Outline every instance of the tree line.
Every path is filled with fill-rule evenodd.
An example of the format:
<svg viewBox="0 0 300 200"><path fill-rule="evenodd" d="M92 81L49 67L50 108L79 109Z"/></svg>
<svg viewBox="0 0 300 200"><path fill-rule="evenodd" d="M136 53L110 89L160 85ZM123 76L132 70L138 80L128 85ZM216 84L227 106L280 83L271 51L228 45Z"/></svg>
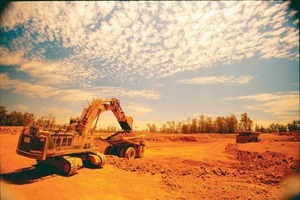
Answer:
<svg viewBox="0 0 300 200"><path fill-rule="evenodd" d="M238 120L234 114L225 117L219 116L214 119L212 117L201 115L197 118L189 118L185 121L177 122L173 121L169 121L161 125L160 129L154 124L147 123L148 131L151 132L176 133L222 133L220 134L234 133L237 131L254 131L266 133L269 132L285 132L289 131L291 132L296 131L300 131L300 120L295 120L287 125L275 124L273 123L266 128L260 125L254 124L253 120L251 120L247 113L242 113L239 120Z"/></svg>
<svg viewBox="0 0 300 200"><path fill-rule="evenodd" d="M8 112L6 108L5 107L1 105L0 108L0 126L23 126L34 125L38 125L51 128L55 123L55 118L53 114L51 113L45 116L40 117L38 118L32 113L25 112L25 113L16 111Z"/></svg>
<svg viewBox="0 0 300 200"><path fill-rule="evenodd" d="M172 121L168 121L159 127L154 124L147 123L148 130L147 131L151 132L174 133L219 133L224 134L231 133L235 133L235 131L256 131L264 133L270 132L285 132L289 131L292 132L296 131L300 131L300 120L295 120L285 125L272 123L268 127L264 127L261 125L254 124L253 120L251 120L247 113L241 114L239 121L234 114L227 116L219 116L214 119L212 117L201 115L197 118L187 118L187 120L179 122ZM55 116L51 113L45 116L37 118L34 114L26 112L25 113L13 111L9 113L4 106L0 106L0 126L20 126L37 125L42 126L46 128L52 128L55 124ZM108 126L107 129L102 129L97 131L106 132L114 132L118 131L118 128L114 126Z"/></svg>

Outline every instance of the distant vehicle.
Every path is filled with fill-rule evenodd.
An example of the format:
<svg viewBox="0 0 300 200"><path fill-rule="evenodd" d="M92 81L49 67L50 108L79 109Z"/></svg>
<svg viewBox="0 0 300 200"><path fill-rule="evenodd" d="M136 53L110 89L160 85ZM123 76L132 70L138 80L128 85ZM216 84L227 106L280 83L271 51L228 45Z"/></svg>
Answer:
<svg viewBox="0 0 300 200"><path fill-rule="evenodd" d="M262 133L260 132L243 131L237 131L236 134L236 143L243 143L254 142L258 142L261 140L257 137Z"/></svg>
<svg viewBox="0 0 300 200"><path fill-rule="evenodd" d="M86 163L89 163L95 166L100 167L104 166L105 162L105 155L98 152L96 147L94 146L95 138L93 133L101 113L109 110L112 111L123 130L124 131L118 133L128 134L131 132L133 120L131 116L126 116L122 110L118 99L114 98L107 100L97 99L92 101L92 102L88 107L84 108L81 117L71 118L69 125L66 130L40 130L40 127L30 125L29 130L23 130L19 137L19 141L16 150L17 154L31 158L36 159L38 164L45 164L53 166L64 175L68 176L73 174ZM130 158L139 157L144 151L144 144L139 137L124 138L122 137L117 140L113 140L110 136L109 138L103 139L110 143L109 149L116 151L123 157Z"/></svg>

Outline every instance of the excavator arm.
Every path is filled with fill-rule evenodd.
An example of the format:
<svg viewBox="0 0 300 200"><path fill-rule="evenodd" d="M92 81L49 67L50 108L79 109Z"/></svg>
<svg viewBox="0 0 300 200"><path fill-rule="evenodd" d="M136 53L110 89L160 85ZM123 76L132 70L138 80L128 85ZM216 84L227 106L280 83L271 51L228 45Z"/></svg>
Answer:
<svg viewBox="0 0 300 200"><path fill-rule="evenodd" d="M130 116L126 116L122 110L120 104L119 100L118 100L115 98L113 98L111 102L110 100L110 105L113 113L117 119L121 127L124 131L130 132L132 128L133 118Z"/></svg>
<svg viewBox="0 0 300 200"><path fill-rule="evenodd" d="M131 116L126 116L121 107L120 104L119 100L115 98L111 98L113 99L107 100L97 99L93 100L91 104L83 110L83 111L80 118L71 118L70 123L70 128L75 130L83 135L87 135L92 125L96 119L98 120L99 117L102 112L108 111L112 111L121 127L125 132L131 132L133 120Z"/></svg>

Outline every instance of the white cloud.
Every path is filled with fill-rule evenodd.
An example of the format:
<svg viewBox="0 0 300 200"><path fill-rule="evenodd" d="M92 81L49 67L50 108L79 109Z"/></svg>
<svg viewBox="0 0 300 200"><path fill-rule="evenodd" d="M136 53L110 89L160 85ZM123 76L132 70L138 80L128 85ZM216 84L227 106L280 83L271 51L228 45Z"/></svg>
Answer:
<svg viewBox="0 0 300 200"><path fill-rule="evenodd" d="M131 105L128 105L127 108L133 113L135 113L135 115L140 114L149 113L154 111L153 109L148 107L148 106L141 105L136 103L135 103Z"/></svg>
<svg viewBox="0 0 300 200"><path fill-rule="evenodd" d="M0 74L1 82L0 87L1 85L1 89L6 90L12 90L14 94L15 93L21 94L34 98L46 98L53 97L60 94L60 91L55 89L55 88L50 86L44 85L40 85L34 84L20 80L13 80L8 77L7 74Z"/></svg>
<svg viewBox="0 0 300 200"><path fill-rule="evenodd" d="M90 83L97 78L94 67L84 68L80 62L74 61L70 61L70 59L66 59L57 61L52 61L44 59L40 57L36 57L31 59L24 58L25 51L9 52L8 48L0 47L0 65L5 66L12 66L10 65L19 66L16 71L20 71L24 72L37 81L41 84L52 86L60 86L64 87L69 85L84 86L90 86Z"/></svg>
<svg viewBox="0 0 300 200"><path fill-rule="evenodd" d="M15 106L17 108L15 109L22 110L26 110L24 111L28 110L28 106L19 104Z"/></svg>
<svg viewBox="0 0 300 200"><path fill-rule="evenodd" d="M252 76L248 75L246 76L241 76L237 77L233 76L216 76L202 77L198 77L190 79L182 79L178 81L179 83L186 84L194 84L211 85L222 84L227 85L225 84L234 85L240 85L249 83L253 78Z"/></svg>
<svg viewBox="0 0 300 200"><path fill-rule="evenodd" d="M8 52L10 51L6 48L0 46L0 65L7 66L15 65L19 65L24 61L23 56L25 52L22 50L17 51L13 52Z"/></svg>
<svg viewBox="0 0 300 200"><path fill-rule="evenodd" d="M60 101L71 102L81 102L85 99L100 98L109 98L119 96L124 96L134 98L159 99L160 95L153 90L128 90L124 88L118 87L101 87L74 89L61 89L54 87L46 85L34 83L30 83L25 81L19 80L10 79L7 75L2 73L0 76L1 81L0 88L2 90L12 90L13 93L24 94L22 95L28 96L32 98L52 98L56 99Z"/></svg>
<svg viewBox="0 0 300 200"><path fill-rule="evenodd" d="M268 113L274 116L282 117L293 120L299 118L299 91L292 91L290 92L267 93L263 93L254 95L241 96L229 98L224 98L223 101L246 101L253 102L252 104L248 104L245 108L249 110L257 110Z"/></svg>
<svg viewBox="0 0 300 200"><path fill-rule="evenodd" d="M54 83L72 84L78 80L81 84L90 85L92 81L97 79L104 80L110 77L123 81L135 81L142 78L149 79L171 76L177 73L213 66L218 62L229 64L235 63L254 56L259 52L262 59L275 58L287 58L297 60L299 53L294 50L299 48L299 32L297 28L287 24L285 16L288 11L288 3L280 2L250 2L246 1L236 2L152 2L150 7L147 2L26 2L12 2L10 8L5 12L1 25L6 30L13 30L19 25L24 27L23 36L10 42L14 57L2 56L0 61L5 64L21 62L23 53L16 53L26 48L26 52L33 52L34 47L42 43L52 42L61 47L75 49L70 56L58 61L47 60L43 57L47 47L38 51L43 56L33 55L30 61L20 69L53 85L51 81L52 77L46 74L49 67L55 69L60 68L60 72L55 73L59 80L53 80ZM66 69L73 72L73 76L63 71ZM42 66L39 72L35 70L37 65ZM121 66L123 70L112 70ZM62 77L67 77L64 82ZM36 36L33 40L32 35Z"/></svg>

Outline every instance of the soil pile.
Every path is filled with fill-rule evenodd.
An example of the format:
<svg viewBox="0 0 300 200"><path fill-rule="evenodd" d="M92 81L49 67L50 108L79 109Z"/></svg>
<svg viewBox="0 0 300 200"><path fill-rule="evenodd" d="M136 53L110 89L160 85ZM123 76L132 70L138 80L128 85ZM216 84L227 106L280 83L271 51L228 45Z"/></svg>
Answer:
<svg viewBox="0 0 300 200"><path fill-rule="evenodd" d="M0 126L0 133L3 134L10 134L14 135L20 133L21 133L24 128L23 126Z"/></svg>
<svg viewBox="0 0 300 200"><path fill-rule="evenodd" d="M181 159L175 157L171 158L166 158L157 160L153 160L145 158L132 160L125 159L107 155L106 158L107 163L111 164L120 169L131 172L141 173L143 174L160 175L162 179L163 184L167 186L168 189L173 190L177 190L182 188L185 184L182 179L187 177L191 180L194 179L198 179L203 181L212 177L213 176L233 176L234 170L226 168L222 168L218 166L214 166L210 164L200 161Z"/></svg>
<svg viewBox="0 0 300 200"><path fill-rule="evenodd" d="M199 142L204 143L213 142L213 140L211 137L204 135L184 135L168 134L170 135L148 135L145 138L146 141L165 142Z"/></svg>
<svg viewBox="0 0 300 200"><path fill-rule="evenodd" d="M237 171L240 176L246 176L251 177L258 181L262 183L274 185L279 184L281 180L287 176L292 172L300 173L299 166L299 160L294 160L293 157L287 157L286 155L276 152L266 151L262 153L238 150L234 144L228 144L226 148L225 147L225 152L235 156L235 158L241 163L237 167Z"/></svg>
<svg viewBox="0 0 300 200"><path fill-rule="evenodd" d="M268 151L261 153L238 150L234 144L228 144L224 152L232 155L237 162L226 162L222 161L212 162L205 162L201 161L177 158L178 157L166 158L160 158L156 160L144 158L140 159L130 160L125 159L114 156L106 156L107 162L108 163L120 169L131 172L155 175L162 175L162 181L172 190L180 188L180 182L173 177L179 178L188 176L191 178L195 178L205 180L218 177L233 177L240 178L247 181L249 183L261 183L269 185L277 185L286 177L293 172L299 173L299 161L280 153Z"/></svg>

